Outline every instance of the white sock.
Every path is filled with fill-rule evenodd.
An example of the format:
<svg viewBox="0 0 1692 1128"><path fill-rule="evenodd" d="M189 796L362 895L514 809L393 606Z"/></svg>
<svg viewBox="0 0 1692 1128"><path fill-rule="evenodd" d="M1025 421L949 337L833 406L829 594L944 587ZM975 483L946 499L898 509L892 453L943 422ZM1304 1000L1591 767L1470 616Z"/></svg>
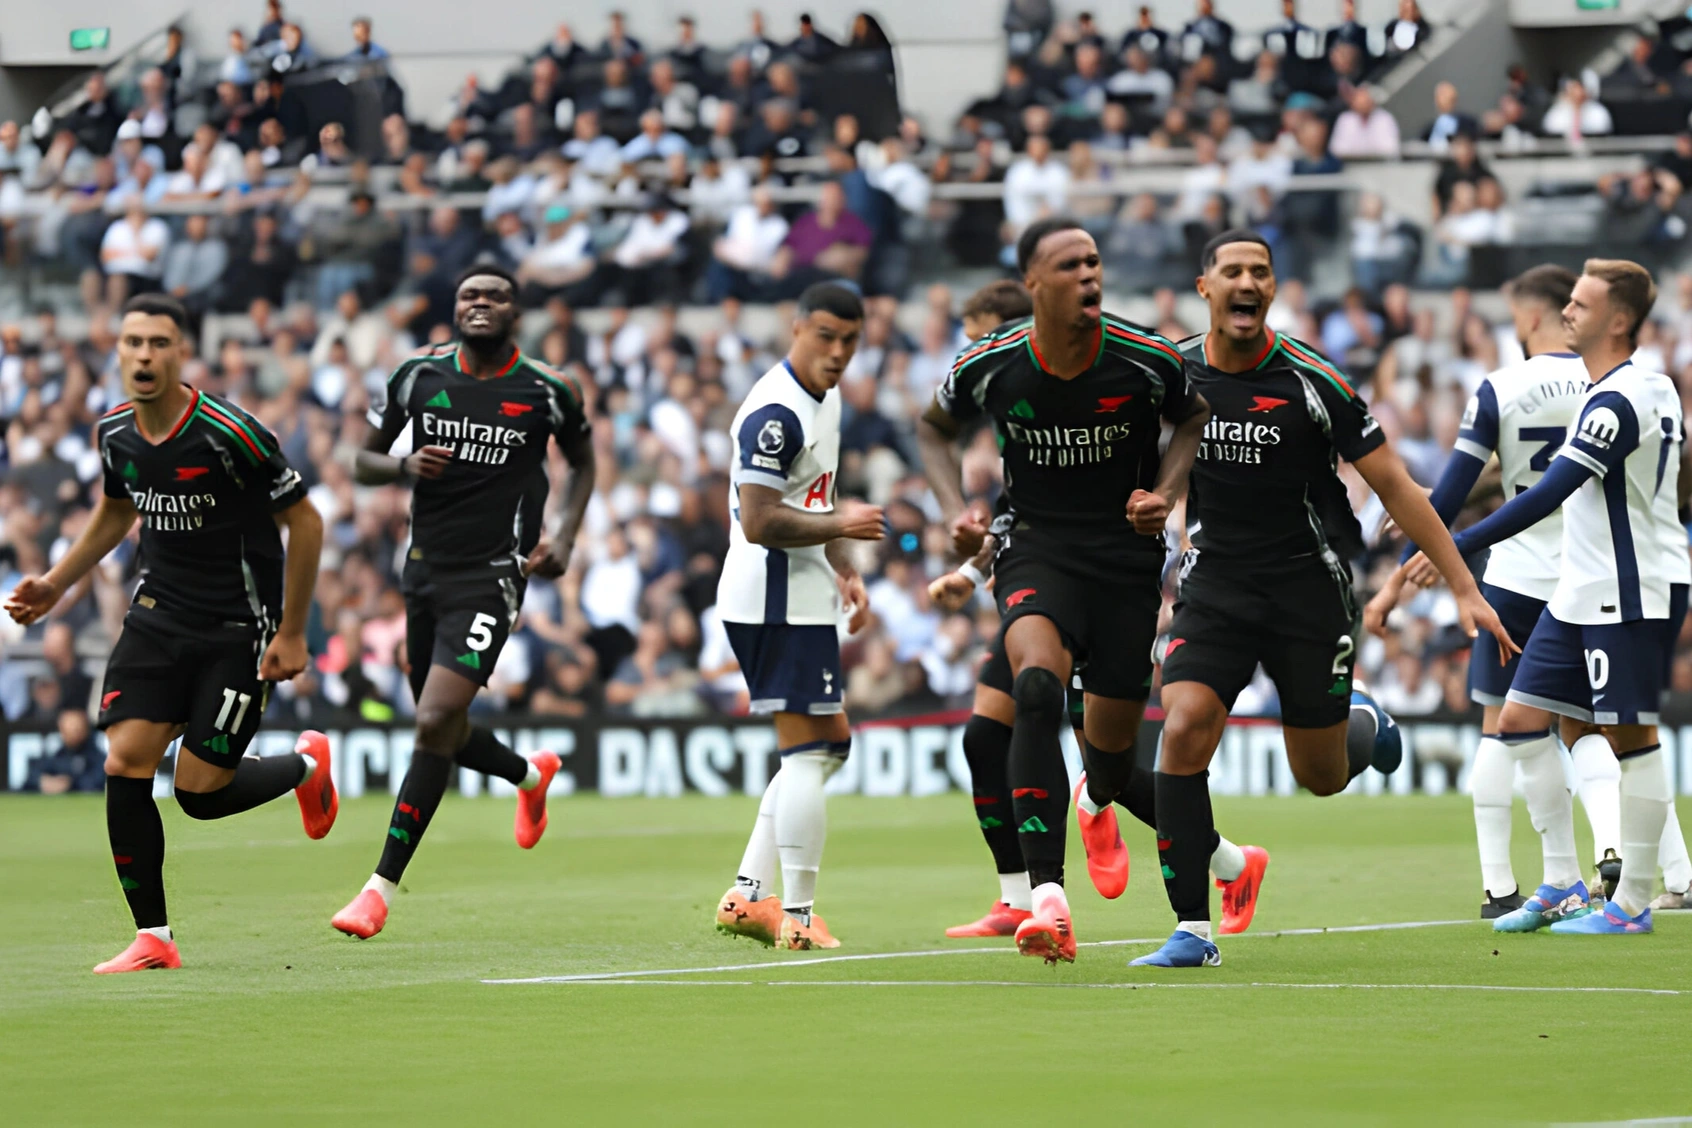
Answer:
<svg viewBox="0 0 1692 1128"><path fill-rule="evenodd" d="M382 898L385 905L391 905L392 898L397 890L397 884L378 875L373 875L364 886L364 890L376 890Z"/></svg>
<svg viewBox="0 0 1692 1128"><path fill-rule="evenodd" d="M774 807L774 829L782 876L782 900L784 909L795 913L808 911L814 902L816 883L827 832L827 822L824 786L834 764L834 758L821 751L802 751L785 756L780 773L781 783Z"/></svg>
<svg viewBox="0 0 1692 1128"><path fill-rule="evenodd" d="M1671 800L1658 853L1658 864L1662 871L1665 889L1683 894L1692 888L1692 859L1689 859L1687 847L1675 808ZM1674 792L1671 784L1670 795Z"/></svg>
<svg viewBox="0 0 1692 1128"><path fill-rule="evenodd" d="M1592 830L1594 842L1594 865L1603 860L1606 849L1620 851L1620 825L1619 796L1621 769L1609 741L1601 734L1589 734L1578 739L1571 750L1576 780L1576 790Z"/></svg>
<svg viewBox="0 0 1692 1128"><path fill-rule="evenodd" d="M1240 847L1225 838L1220 838L1219 845L1210 857L1210 870L1217 879L1227 882L1237 879L1243 872L1245 864L1245 857Z"/></svg>
<svg viewBox="0 0 1692 1128"><path fill-rule="evenodd" d="M779 770L767 785L761 800L755 824L737 873L736 884L753 902L769 894L773 889L778 867L775 824L775 809L783 772Z"/></svg>
<svg viewBox="0 0 1692 1128"><path fill-rule="evenodd" d="M168 925L138 929L138 935L143 934L149 934L164 942L169 943L173 940L171 930Z"/></svg>
<svg viewBox="0 0 1692 1128"><path fill-rule="evenodd" d="M1001 901L1011 908L1030 912L1032 908L1032 893L1027 871L1008 874L1002 873L998 875L1001 887Z"/></svg>
<svg viewBox="0 0 1692 1128"><path fill-rule="evenodd" d="M1636 916L1650 905L1656 874L1655 854L1662 838L1666 819L1672 809L1672 798L1660 748L1653 748L1648 752L1621 760L1620 811L1622 871L1614 900L1630 916Z"/></svg>
<svg viewBox="0 0 1692 1128"><path fill-rule="evenodd" d="M1197 936L1209 942L1212 938L1210 921L1181 921L1177 927L1177 932L1186 932Z"/></svg>
<svg viewBox="0 0 1692 1128"><path fill-rule="evenodd" d="M312 778L317 766L317 761L313 757L301 755L300 758L303 762L304 773L296 787L302 786Z"/></svg>
<svg viewBox="0 0 1692 1128"><path fill-rule="evenodd" d="M1091 817L1099 815L1101 809L1091 798L1083 776L1076 803L1078 809L1083 811Z"/></svg>
<svg viewBox="0 0 1692 1128"><path fill-rule="evenodd" d="M518 789L524 791L531 791L538 786L541 778L541 770L530 760L524 780L517 784Z"/></svg>
<svg viewBox="0 0 1692 1128"><path fill-rule="evenodd" d="M1547 733L1534 739L1517 742L1504 741L1506 748L1521 770L1525 796L1531 821L1541 835L1546 884L1564 890L1582 879L1578 863L1573 829L1572 804L1555 736Z"/></svg>
<svg viewBox="0 0 1692 1128"><path fill-rule="evenodd" d="M1469 781L1473 800L1478 850L1484 890L1494 897L1504 896L1518 889L1510 858L1511 824L1515 762L1506 746L1496 737L1483 735L1470 767Z"/></svg>
<svg viewBox="0 0 1692 1128"><path fill-rule="evenodd" d="M1063 886L1054 882L1048 882L1034 888L1031 893L1031 900L1034 907L1039 908L1054 900L1066 913L1068 909L1066 894Z"/></svg>

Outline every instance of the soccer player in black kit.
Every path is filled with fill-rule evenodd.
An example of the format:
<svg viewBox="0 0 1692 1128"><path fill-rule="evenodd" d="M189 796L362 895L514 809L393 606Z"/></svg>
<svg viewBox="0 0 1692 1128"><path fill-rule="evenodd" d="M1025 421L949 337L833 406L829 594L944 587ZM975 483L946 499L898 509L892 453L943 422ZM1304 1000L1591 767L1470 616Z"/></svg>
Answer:
<svg viewBox="0 0 1692 1128"><path fill-rule="evenodd" d="M1016 927L1019 950L1050 961L1075 959L1076 943L1062 884L1068 781L1058 742L1071 670L1082 661L1086 742L1094 753L1128 760L1149 689L1164 550L1162 531L1173 504L1180 499L1207 415L1206 405L1187 383L1181 356L1169 341L1101 312L1101 260L1094 240L1073 220L1050 218L1031 224L1018 240L1017 255L1035 315L997 328L960 356L918 427L925 468L959 551L972 556L985 532L977 515L965 512L955 440L962 423L983 414L992 420L1003 449L1005 489L1015 521L997 543L995 594L1002 617L1015 713L1008 758L1012 811L1033 891L1033 915ZM1167 452L1160 460L1161 422L1176 426Z"/></svg>
<svg viewBox="0 0 1692 1128"><path fill-rule="evenodd" d="M1424 547L1451 587L1467 635L1485 628L1511 653L1515 649L1421 488L1414 483L1345 376L1310 346L1264 326L1276 287L1269 246L1252 231L1230 231L1216 237L1205 247L1197 289L1210 305L1209 333L1182 344L1190 382L1212 409L1191 475L1186 514L1193 546L1185 560L1163 668L1162 702L1166 717L1155 782L1159 848L1167 892L1179 923L1168 943L1133 964L1168 967L1215 966L1221 958L1210 934L1206 864L1217 843L1206 773L1234 702L1261 664L1278 688L1288 762L1298 782L1318 796L1335 794L1382 752L1397 766L1397 742L1384 731L1392 724L1366 694L1354 694L1353 671L1359 628L1349 564L1363 549L1362 533L1336 470L1341 457L1353 465L1405 533Z"/></svg>
<svg viewBox="0 0 1692 1128"><path fill-rule="evenodd" d="M95 438L103 469L102 491L87 527L63 558L43 576L25 578L6 600L6 611L21 625L36 622L123 540L139 516L142 577L109 660L102 689L99 724L107 736L106 814L111 853L138 932L128 949L93 970L108 973L182 966L168 922L163 882L164 828L153 796L154 774L173 739L183 738L174 767L175 798L185 815L219 820L295 791L308 837L319 840L331 830L338 810L326 737L309 731L287 756L243 758L264 713L271 683L297 676L308 662L305 631L321 549L322 523L300 480L265 427L229 402L181 383L187 312L173 297L145 294L125 304L117 343L126 401L98 420Z"/></svg>
<svg viewBox="0 0 1692 1128"><path fill-rule="evenodd" d="M463 273L454 292L458 341L427 350L403 362L388 381L387 400L355 465L356 480L373 485L407 479L414 483L411 537L401 578L407 613L407 654L416 709L416 742L375 873L356 898L332 918L335 929L365 939L383 929L392 895L459 765L506 779L519 787L515 832L519 846L532 849L546 828L545 792L561 761L550 751L525 759L501 743L490 730L469 724L468 707L488 679L519 613L528 575L553 579L563 575L594 484L594 464L582 390L575 381L521 354L514 341L518 318L515 279L500 267L476 266ZM571 470L558 531L550 541L541 535L541 514L548 487L546 464L549 439L556 441ZM387 453L409 423L415 451L401 458Z"/></svg>

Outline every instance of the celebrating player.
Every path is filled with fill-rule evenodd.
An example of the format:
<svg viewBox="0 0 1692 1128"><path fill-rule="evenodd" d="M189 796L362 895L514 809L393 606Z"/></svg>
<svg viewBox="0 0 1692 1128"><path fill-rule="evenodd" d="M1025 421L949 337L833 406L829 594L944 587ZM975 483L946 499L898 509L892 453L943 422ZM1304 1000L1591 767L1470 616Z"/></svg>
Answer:
<svg viewBox="0 0 1692 1128"><path fill-rule="evenodd" d="M997 546L995 596L1000 608L1014 714L1007 761L1012 817L1032 888L1032 915L1016 927L1018 949L1050 961L1074 959L1076 942L1062 883L1068 782L1059 745L1067 681L1080 661L1085 697L1084 743L1092 756L1128 766L1151 678L1151 651L1161 599L1162 531L1172 505L1180 499L1208 410L1185 380L1180 355L1168 341L1101 312L1102 274L1097 246L1076 221L1055 217L1034 222L1018 238L1018 264L1035 307L1032 320L1003 325L960 356L917 428L927 476L960 550L973 555L985 530L964 508L955 440L964 421L989 416L1002 443L1006 492L1014 519ZM1160 421L1176 425L1167 453L1159 460Z"/></svg>
<svg viewBox="0 0 1692 1128"><path fill-rule="evenodd" d="M556 578L566 571L580 522L592 494L595 470L581 386L523 355L514 343L518 316L514 278L501 268L476 265L460 276L454 305L459 339L404 361L389 379L386 403L354 465L360 483L414 482L411 538L402 575L407 617L406 648L416 709L416 741L376 871L357 897L331 919L335 929L364 939L383 929L393 894L442 798L454 767L461 766L506 779L519 787L514 833L521 848L532 848L547 827L546 790L561 762L551 751L524 758L502 744L488 729L468 724L468 707L490 675L521 608L527 575ZM546 463L549 438L555 440L571 470L559 528L551 541L542 536L541 514L548 487ZM409 426L415 450L402 458L387 453Z"/></svg>
<svg viewBox="0 0 1692 1128"><path fill-rule="evenodd" d="M1522 907L1493 921L1496 931L1527 932L1549 925L1553 932L1616 934L1649 932L1657 853L1672 806L1672 791L1657 736L1658 711L1692 580L1685 527L1680 523L1685 433L1679 394L1668 378L1633 364L1638 334L1655 301L1656 287L1648 271L1633 262L1589 259L1564 311L1568 346L1582 359L1590 380L1569 436L1538 483L1456 538L1461 551L1475 552L1524 531L1563 507L1562 569L1550 600L1530 636L1498 722L1502 740L1521 769L1531 818L1544 837L1545 880ZM1572 809L1550 724L1554 714L1600 725L1621 763L1620 806L1621 875L1614 897L1593 913L1575 854Z"/></svg>
<svg viewBox="0 0 1692 1128"><path fill-rule="evenodd" d="M1011 811L1012 797L1007 775L1008 752L1015 716L1011 676L1000 630L979 673L971 715L963 731L962 748L971 772L974 813L997 867L1002 896L980 920L946 929L949 938L1014 936L1017 926L1031 916L1031 887ZM1078 745L1087 759L1102 762L1096 771L1083 771L1075 792L1077 816L1087 857L1089 876L1102 896L1114 899L1126 889L1130 862L1111 803L1118 802L1148 826L1156 828L1152 776L1128 757L1097 754L1087 747L1084 729L1084 696L1073 674L1066 692L1067 713ZM1224 905L1237 910L1225 915L1223 932L1243 931L1249 924L1267 855L1257 847L1240 848L1222 838L1212 867L1233 876L1224 895ZM1015 523L1004 497L1001 508L975 556L957 570L935 579L928 590L935 604L948 612L961 608L990 573L999 538ZM962 314L966 336L975 341L1005 322L1029 317L1033 309L1026 292L1018 283L1006 280L989 284L966 301ZM1109 776L1112 768L1126 769L1128 777L1111 790ZM1245 861L1236 868L1229 864L1237 856Z"/></svg>
<svg viewBox="0 0 1692 1128"><path fill-rule="evenodd" d="M781 767L767 785L734 885L719 902L716 919L719 930L792 949L839 947L822 917L813 912L815 888L827 831L824 785L849 755L851 735L844 708L838 629L843 603L849 610L848 630L855 632L868 620L868 600L862 579L846 555L846 540L881 540L885 532L882 508L854 500L836 501L841 406L837 386L856 349L864 316L859 294L837 283L817 283L800 295L789 355L754 384L730 426L737 452L731 471L731 539L719 583L717 607L748 684L753 713L773 714ZM778 863L783 896L771 894Z"/></svg>
<svg viewBox="0 0 1692 1128"><path fill-rule="evenodd" d="M185 814L200 820L225 818L295 791L308 837L319 840L331 830L338 810L327 739L308 731L288 756L243 757L263 715L272 682L296 677L309 661L304 635L321 549L322 521L272 435L253 418L226 401L181 383L187 312L174 298L145 294L124 305L117 353L127 402L107 413L95 426L103 469L103 489L86 529L63 558L43 576L23 579L5 603L8 614L25 626L40 619L141 520L140 553L145 573L108 662L98 723L107 733L106 825L118 877L138 929L134 943L93 971L107 973L182 966L168 922L163 881L164 829L153 795L153 777L172 740L182 737L174 768L175 796ZM285 553L279 529L289 530Z"/></svg>
<svg viewBox="0 0 1692 1128"><path fill-rule="evenodd" d="M1353 464L1401 527L1430 547L1456 595L1463 628L1473 636L1477 623L1514 648L1475 584L1441 521L1343 375L1311 348L1264 325L1277 288L1269 246L1253 231L1229 231L1206 244L1197 289L1210 306L1210 331L1184 344L1191 381L1213 410L1194 468L1187 512L1193 547L1185 559L1164 665L1162 698L1166 719L1155 781L1160 855L1177 930L1161 949L1132 963L1168 967L1215 966L1221 959L1210 933L1206 868L1217 843L1206 772L1235 700L1262 664L1279 692L1287 757L1296 780L1317 795L1333 795L1369 766L1393 771L1401 755L1396 731L1371 698L1352 683L1358 618L1348 561L1362 551L1361 531L1336 470L1339 457Z"/></svg>

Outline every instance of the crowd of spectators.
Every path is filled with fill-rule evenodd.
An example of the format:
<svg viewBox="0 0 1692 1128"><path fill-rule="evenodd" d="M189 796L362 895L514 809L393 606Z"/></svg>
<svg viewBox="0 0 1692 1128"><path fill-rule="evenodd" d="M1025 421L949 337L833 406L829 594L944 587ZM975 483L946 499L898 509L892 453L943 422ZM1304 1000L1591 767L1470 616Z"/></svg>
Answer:
<svg viewBox="0 0 1692 1128"><path fill-rule="evenodd" d="M1526 149L1541 135L1595 136L1600 105L1578 81L1554 99L1513 67L1511 87L1492 108L1470 105L1446 82L1421 122L1387 114L1369 81L1432 33L1411 1L1389 25L1305 26L1292 2L1254 55L1203 0L1187 27L1104 29L1089 15L1058 22L1036 2L1009 5L1004 87L969 107L944 137L906 115L873 139L854 114L820 112L806 83L831 62L891 63L885 36L868 16L840 44L806 20L787 43L772 39L755 13L747 41L710 53L684 19L669 50L649 50L615 14L598 46L579 43L566 25L501 84L465 82L438 134L394 109L371 140L332 120L310 129L290 92L320 56L275 2L252 37L235 31L221 60L198 64L178 35L166 60L120 94L92 75L82 104L45 130L0 123L0 252L75 280L80 309L65 317L51 304L0 330L0 590L56 558L82 528L98 467L88 425L119 397L110 311L128 294L158 288L180 295L197 318L190 382L241 402L272 430L308 481L329 533L311 629L314 662L271 706L299 724L352 714L376 721L407 714L395 558L406 536L407 493L355 486L346 467L394 365L415 348L450 337L451 278L478 258L509 265L521 281L525 349L592 387L599 488L568 576L531 584L521 622L477 708L557 715L683 715L741 708L745 694L712 601L727 534L727 424L748 386L786 350L780 322L746 315L745 305L785 301L819 276L855 279L869 298L863 341L846 380L841 491L886 505L895 534L864 560L876 622L846 646L848 704L862 713L958 705L996 623L990 606L947 617L929 606L925 583L946 565L946 545L917 465L911 427L962 344L958 295L937 284L911 302L913 247L944 247L955 265L994 267L1021 226L1053 211L1074 213L1100 238L1108 274L1151 296L1158 331L1186 337L1174 288L1188 281L1196 246L1225 226L1249 222L1271 239L1284 285L1271 324L1318 345L1358 380L1420 482L1438 477L1469 390L1511 351L1507 328L1487 323L1468 300L1476 248L1507 245L1526 227L1475 141ZM53 724L92 691L84 665L114 633L138 565L132 540L0 665L0 708L9 720ZM1362 668L1405 715L1456 703L1464 660L1445 599L1421 596L1399 640L1364 647ZM1608 240L1671 247L1684 235L1682 188L1692 171L1692 134L1643 170L1596 183ZM1396 153L1413 138L1442 155L1424 214L1397 216L1379 196L1290 190L1293 179ZM1682 277L1643 338L1649 364L1692 377L1692 282ZM980 434L964 460L969 491L990 496L1000 471L990 435ZM1311 263L1325 245L1349 258L1352 289L1316 294ZM1169 157L1180 167L1174 192L1137 187L1133 162ZM1456 286L1448 312L1412 311L1410 283ZM368 21L356 22L356 63L384 58ZM1003 192L945 200L937 185L992 183ZM67 759L42 786L73 786L79 764ZM708 304L716 315L683 323L677 304ZM1273 711L1273 691L1256 686L1245 708ZM1357 506L1379 526L1359 481ZM783 162L820 157L806 173Z"/></svg>

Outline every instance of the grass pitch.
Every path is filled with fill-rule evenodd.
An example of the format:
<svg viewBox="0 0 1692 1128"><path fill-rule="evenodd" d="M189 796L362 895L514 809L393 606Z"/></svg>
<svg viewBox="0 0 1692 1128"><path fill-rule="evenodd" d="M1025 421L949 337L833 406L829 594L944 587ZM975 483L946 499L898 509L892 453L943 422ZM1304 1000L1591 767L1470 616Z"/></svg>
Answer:
<svg viewBox="0 0 1692 1128"><path fill-rule="evenodd" d="M1181 972L1126 968L1171 928L1149 830L1123 819L1135 869L1125 897L1105 903L1090 888L1072 829L1070 890L1082 950L1076 965L1048 968L995 941L945 941L942 928L980 915L997 889L965 797L834 800L819 906L849 955L945 950L946 954L825 962L815 953L778 953L714 933L710 910L731 879L756 807L751 799L555 800L549 834L532 854L514 847L509 801L447 799L431 828L382 936L362 944L331 931L328 917L355 893L376 861L390 806L382 796L347 803L329 839L308 843L290 801L213 825L190 822L165 803L172 916L185 969L98 978L88 972L133 935L108 859L99 799L0 798L0 1120L12 1125L154 1123L174 1125L588 1123L984 1124L997 1121L1345 1125L1593 1122L1692 1113L1684 1076L1692 1034L1692 916L1661 914L1654 937L1497 936L1480 922L1412 929L1272 935L1273 931L1473 918L1479 902L1470 808L1465 798L1218 799L1218 824L1234 841L1264 844L1274 857L1252 935L1224 940L1222 968ZM1530 886L1538 876L1537 842L1518 809L1516 872ZM612 980L493 986L484 980L599 974ZM1555 992L1474 990L1475 986L1564 989Z"/></svg>

